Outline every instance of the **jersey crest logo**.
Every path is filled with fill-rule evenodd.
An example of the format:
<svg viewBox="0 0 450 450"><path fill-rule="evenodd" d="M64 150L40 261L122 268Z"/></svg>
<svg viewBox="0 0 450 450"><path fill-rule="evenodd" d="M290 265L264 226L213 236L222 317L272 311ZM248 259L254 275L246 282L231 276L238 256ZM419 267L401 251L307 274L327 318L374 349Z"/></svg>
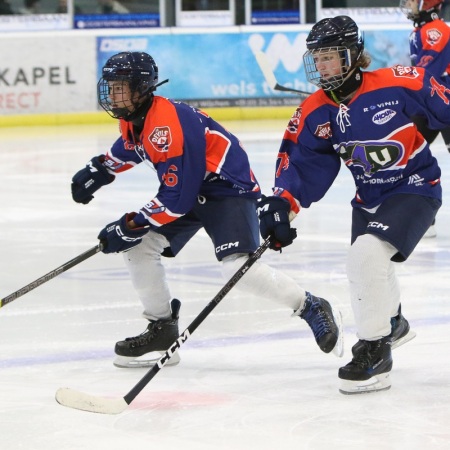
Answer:
<svg viewBox="0 0 450 450"><path fill-rule="evenodd" d="M167 126L163 126L161 127L156 127L148 137L149 141L157 152L168 152L170 146L172 142L172 138L170 128Z"/></svg>
<svg viewBox="0 0 450 450"><path fill-rule="evenodd" d="M435 29L430 29L432 30L427 30L426 36L426 42L431 46L438 44L442 37L442 33L439 30Z"/></svg>
<svg viewBox="0 0 450 450"><path fill-rule="evenodd" d="M318 125L314 134L318 137L325 139L328 139L332 137L331 125L329 121L327 123L319 125Z"/></svg>
<svg viewBox="0 0 450 450"><path fill-rule="evenodd" d="M418 77L420 75L419 74L416 69L412 66L407 66L397 65L391 68L393 72L395 77L401 77L414 79Z"/></svg>
<svg viewBox="0 0 450 450"><path fill-rule="evenodd" d="M298 129L302 112L302 108L298 107L293 115L290 120L287 127L287 132L294 134L296 134Z"/></svg>
<svg viewBox="0 0 450 450"><path fill-rule="evenodd" d="M386 169L394 165L399 161L402 154L402 149L400 144L394 141L383 143L366 141L368 142L355 142L343 143L339 145L339 154L347 166L355 165L360 167L364 170L364 174L369 177L382 169Z"/></svg>

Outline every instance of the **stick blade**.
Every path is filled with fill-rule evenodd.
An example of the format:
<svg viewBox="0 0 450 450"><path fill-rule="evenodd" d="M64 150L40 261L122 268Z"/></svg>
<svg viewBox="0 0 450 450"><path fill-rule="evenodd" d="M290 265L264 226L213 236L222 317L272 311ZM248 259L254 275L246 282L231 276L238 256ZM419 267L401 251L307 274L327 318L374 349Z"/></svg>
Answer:
<svg viewBox="0 0 450 450"><path fill-rule="evenodd" d="M274 89L276 85L278 85L277 81L266 54L261 51L255 51L254 55L259 67L266 81L271 89Z"/></svg>
<svg viewBox="0 0 450 450"><path fill-rule="evenodd" d="M285 86L279 84L271 67L269 60L267 56L264 52L260 51L255 51L254 55L260 69L267 83L272 90L277 91L287 92L294 93L305 99L312 93L299 90Z"/></svg>
<svg viewBox="0 0 450 450"><path fill-rule="evenodd" d="M110 398L100 397L84 393L68 388L59 388L56 393L55 396L56 401L61 405L75 409L96 413L113 415L122 413L128 406L128 404L124 398Z"/></svg>

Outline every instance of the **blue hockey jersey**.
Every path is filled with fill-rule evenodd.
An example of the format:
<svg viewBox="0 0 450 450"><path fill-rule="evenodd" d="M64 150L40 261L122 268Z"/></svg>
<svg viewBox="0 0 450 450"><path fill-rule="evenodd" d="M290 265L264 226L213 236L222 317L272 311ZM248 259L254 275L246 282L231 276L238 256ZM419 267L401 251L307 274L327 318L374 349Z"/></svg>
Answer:
<svg viewBox="0 0 450 450"><path fill-rule="evenodd" d="M155 96L151 107L146 117L143 130L134 142L133 126L130 122L120 121L122 135L115 143L106 156L105 164L112 173L120 173L146 161L155 168L160 184L158 191L132 220L139 226L150 225L151 228L158 228L179 218L191 210L200 195L212 197L239 196L254 198L260 198L260 188L252 172L247 155L236 136L232 134L206 114L186 104Z"/></svg>
<svg viewBox="0 0 450 450"><path fill-rule="evenodd" d="M437 19L426 23L422 26L414 29L410 36L410 46L411 64L415 66L423 67L437 78L449 73L450 69L450 28L442 19Z"/></svg>
<svg viewBox="0 0 450 450"><path fill-rule="evenodd" d="M416 115L426 116L430 127L437 129L450 125L450 86L444 85L423 69L415 67L396 66L363 73L362 83L348 104L337 104L321 90L308 97L298 108L291 119L285 132L277 160L274 193L287 199L291 205L291 210L297 213L301 207L308 207L322 198L330 187L338 174L342 161L352 173L356 187L356 193L351 206L370 208L377 206L388 197L400 193L417 194L441 199L440 169L425 140L409 117Z"/></svg>

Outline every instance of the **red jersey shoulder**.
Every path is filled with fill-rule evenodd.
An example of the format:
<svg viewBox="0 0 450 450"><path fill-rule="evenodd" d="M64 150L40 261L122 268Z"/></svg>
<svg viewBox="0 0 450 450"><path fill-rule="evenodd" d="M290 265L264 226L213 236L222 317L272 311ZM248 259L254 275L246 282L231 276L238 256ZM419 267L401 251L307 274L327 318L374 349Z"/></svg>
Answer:
<svg viewBox="0 0 450 450"><path fill-rule="evenodd" d="M312 112L324 105L328 103L332 105L336 106L326 95L323 90L318 90L305 99L299 106L294 113L291 118L285 131L284 138L295 142L299 133L303 127L304 122L304 118L308 116ZM328 137L328 135L325 131L326 127L324 127L321 133L326 133L322 137Z"/></svg>
<svg viewBox="0 0 450 450"><path fill-rule="evenodd" d="M380 89L387 87L394 87L398 86L416 90L422 89L423 85L424 69L419 67L411 66L396 65L391 67L368 72L364 72L363 79L363 92L367 92Z"/></svg>
<svg viewBox="0 0 450 450"><path fill-rule="evenodd" d="M164 161L168 159L182 155L184 139L183 132L175 106L171 101L163 97L155 96L153 103L147 115L144 126L142 137L143 144L153 163Z"/></svg>
<svg viewBox="0 0 450 450"><path fill-rule="evenodd" d="M424 50L432 50L437 52L441 52L445 48L449 41L450 37L450 27L442 20L439 19L429 22L420 28L420 33L422 45Z"/></svg>

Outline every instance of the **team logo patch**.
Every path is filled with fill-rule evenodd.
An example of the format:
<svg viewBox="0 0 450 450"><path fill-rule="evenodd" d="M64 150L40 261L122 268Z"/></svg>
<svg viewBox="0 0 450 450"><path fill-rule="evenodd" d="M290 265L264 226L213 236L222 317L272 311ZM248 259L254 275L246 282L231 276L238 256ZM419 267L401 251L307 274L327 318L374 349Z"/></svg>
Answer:
<svg viewBox="0 0 450 450"><path fill-rule="evenodd" d="M315 133L314 132L315 136L325 139L331 138L332 134L330 122L326 122L328 123L322 124L317 126Z"/></svg>
<svg viewBox="0 0 450 450"><path fill-rule="evenodd" d="M401 77L414 79L418 77L419 75L416 69L412 66L407 66L397 65L391 68L393 72L395 77Z"/></svg>
<svg viewBox="0 0 450 450"><path fill-rule="evenodd" d="M432 30L427 30L426 35L426 41L429 45L433 46L437 44L438 44L442 37L442 33L439 30L435 29L430 29Z"/></svg>
<svg viewBox="0 0 450 450"><path fill-rule="evenodd" d="M168 152L170 146L172 142L172 138L170 128L167 126L160 127L156 127L149 136L148 138L150 142L157 152Z"/></svg>
<svg viewBox="0 0 450 450"><path fill-rule="evenodd" d="M296 134L298 129L302 112L302 108L298 107L293 115L290 120L287 127L287 132L294 134Z"/></svg>
<svg viewBox="0 0 450 450"><path fill-rule="evenodd" d="M401 144L395 141L385 142L373 141L366 141L364 142L355 142L341 143L339 146L339 154L347 166L354 165L362 168L366 176L370 177L380 170L384 170L395 165L401 158L403 151Z"/></svg>
<svg viewBox="0 0 450 450"><path fill-rule="evenodd" d="M382 125L386 123L390 120L396 115L396 111L395 111L391 109L384 109L384 110L377 112L372 118L373 123L377 124L378 125Z"/></svg>

